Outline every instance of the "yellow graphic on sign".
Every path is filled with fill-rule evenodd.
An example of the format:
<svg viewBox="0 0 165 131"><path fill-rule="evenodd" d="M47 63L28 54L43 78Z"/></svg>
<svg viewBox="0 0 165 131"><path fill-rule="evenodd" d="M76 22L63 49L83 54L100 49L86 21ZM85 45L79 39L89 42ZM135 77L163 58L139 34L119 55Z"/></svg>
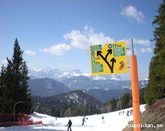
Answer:
<svg viewBox="0 0 165 131"><path fill-rule="evenodd" d="M92 75L98 75L111 74L126 73L128 69L127 65L126 50L126 43L124 42L117 42L113 43L106 43L102 45L92 45L90 48L91 66L92 71Z"/></svg>

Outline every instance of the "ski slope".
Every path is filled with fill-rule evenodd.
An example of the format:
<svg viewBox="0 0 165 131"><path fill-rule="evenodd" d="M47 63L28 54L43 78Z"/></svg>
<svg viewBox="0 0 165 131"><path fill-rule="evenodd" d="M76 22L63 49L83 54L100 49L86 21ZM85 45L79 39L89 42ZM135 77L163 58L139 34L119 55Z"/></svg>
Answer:
<svg viewBox="0 0 165 131"><path fill-rule="evenodd" d="M42 125L24 126L10 127L4 128L6 127L0 127L0 131L67 131L67 124L69 119L71 119L72 123L72 131L114 131L122 131L123 128L126 127L127 123L131 120L133 120L133 116L131 115L127 116L127 111L129 111L133 108L129 108L127 109L109 113L90 115L91 116L86 116L85 123L82 127L82 120L84 116L69 117L57 118L53 117L43 114L36 113L36 112L32 114L32 119L35 121L42 120L43 124ZM140 109L142 113L145 109L144 106L146 105L142 105L141 104ZM119 116L119 112L121 113ZM104 117L104 119L101 118Z"/></svg>

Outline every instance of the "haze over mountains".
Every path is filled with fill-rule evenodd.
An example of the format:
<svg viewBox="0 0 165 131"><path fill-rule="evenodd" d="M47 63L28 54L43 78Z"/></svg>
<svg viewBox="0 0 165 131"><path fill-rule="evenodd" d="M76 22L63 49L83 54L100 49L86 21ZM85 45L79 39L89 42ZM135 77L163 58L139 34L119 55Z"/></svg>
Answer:
<svg viewBox="0 0 165 131"><path fill-rule="evenodd" d="M118 98L120 97L125 93L130 91L130 84L131 84L129 80L122 80L120 76L116 75L94 76L96 77L90 76L87 74L82 74L81 71L77 70L67 71L63 71L56 69L44 69L40 70L30 70L29 73L30 74L29 87L31 91L33 96L41 96L41 97L57 95L69 92L73 90L81 90L103 102L105 102L113 98ZM148 81L146 80L140 80L139 83L139 87L145 87Z"/></svg>
<svg viewBox="0 0 165 131"><path fill-rule="evenodd" d="M29 70L29 74L31 77L32 78L48 78L57 79L68 78L76 76L85 76L91 78L95 80L115 80L113 79L117 80L121 80L121 77L118 75L113 75L97 76L90 76L90 74L88 73L83 73L79 70L78 69L63 71L58 69L54 69L48 68L38 69L34 68L34 69Z"/></svg>

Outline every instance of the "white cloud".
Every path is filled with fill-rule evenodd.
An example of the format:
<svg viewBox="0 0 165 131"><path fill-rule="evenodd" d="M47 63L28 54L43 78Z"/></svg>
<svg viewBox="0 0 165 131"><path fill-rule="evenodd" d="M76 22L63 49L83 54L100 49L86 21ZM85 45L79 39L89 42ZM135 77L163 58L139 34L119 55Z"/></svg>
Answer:
<svg viewBox="0 0 165 131"><path fill-rule="evenodd" d="M130 5L126 7L121 10L121 15L125 16L129 18L137 20L138 22L142 22L144 18L144 16L142 12L137 10L134 6Z"/></svg>
<svg viewBox="0 0 165 131"><path fill-rule="evenodd" d="M2 59L4 60L0 60L0 71L3 64L4 67L8 66L7 65L7 59Z"/></svg>
<svg viewBox="0 0 165 131"><path fill-rule="evenodd" d="M126 54L127 56L131 56L132 54L132 49L130 48L126 50ZM134 54L137 54L138 52L136 48L134 48Z"/></svg>
<svg viewBox="0 0 165 131"><path fill-rule="evenodd" d="M151 45L151 41L146 39L138 38L133 38L134 49L134 53L137 54L139 53L137 52L141 53L139 52L144 53L148 53L146 52L151 53L152 53L152 49L153 50L150 46ZM128 48L126 52L127 54L127 56L131 56L132 54L131 46L132 48L131 43L131 39L124 39L119 41L126 41L126 45L127 43L126 47ZM140 48L141 46L140 51L135 48L139 46Z"/></svg>
<svg viewBox="0 0 165 131"><path fill-rule="evenodd" d="M112 40L111 38L106 36L102 33L96 33L92 34L89 38L90 43L94 44L92 43L97 44L101 44L109 42L113 42L113 38Z"/></svg>
<svg viewBox="0 0 165 131"><path fill-rule="evenodd" d="M152 53L153 51L153 49L149 47L147 48L141 48L141 53Z"/></svg>
<svg viewBox="0 0 165 131"><path fill-rule="evenodd" d="M7 64L7 59L3 59L5 60L2 60L2 64Z"/></svg>
<svg viewBox="0 0 165 131"><path fill-rule="evenodd" d="M89 26L85 26L84 29L84 34L87 34L87 37L91 45L92 44L101 44L109 42L114 42L114 40L108 36L105 36L102 32L100 33L95 32L93 28Z"/></svg>
<svg viewBox="0 0 165 131"><path fill-rule="evenodd" d="M151 42L150 40L139 38L133 38L133 42L134 46L135 44L147 47L148 46L150 46ZM121 41L126 41L127 45L130 46L131 46L131 38L127 39L119 40Z"/></svg>
<svg viewBox="0 0 165 131"><path fill-rule="evenodd" d="M30 67L30 70L37 72L39 72L43 70L43 68L37 67Z"/></svg>
<svg viewBox="0 0 165 131"><path fill-rule="evenodd" d="M30 50L25 50L25 54L29 56L36 56L36 53L34 51Z"/></svg>
<svg viewBox="0 0 165 131"><path fill-rule="evenodd" d="M83 30L73 30L69 33L65 34L64 37L66 40L70 40L71 41L71 45L76 48L86 49L89 48L89 45L94 44L102 44L108 42L113 42L113 39L107 36L106 36L102 33L96 33L93 28L89 26L85 26Z"/></svg>
<svg viewBox="0 0 165 131"><path fill-rule="evenodd" d="M2 65L6 66L8 62L7 63L7 59L4 59L1 61Z"/></svg>
<svg viewBox="0 0 165 131"><path fill-rule="evenodd" d="M87 37L78 30L72 30L71 32L65 35L64 36L65 39L70 39L71 43L71 45L77 48L79 48L86 49L89 44L89 41Z"/></svg>
<svg viewBox="0 0 165 131"><path fill-rule="evenodd" d="M53 45L47 48L41 49L42 52L50 53L56 55L63 55L64 53L72 48L87 49L88 49L90 45L98 44L102 44L110 42L114 42L114 40L113 39L109 37L104 35L101 31L101 33L94 32L96 31L91 27L89 26L85 26L82 30L70 30L72 31L64 35L64 39L70 41L70 45L68 44L63 43L61 44ZM133 41L134 45L140 45L142 47L149 47L151 42L149 40L145 39L137 38L133 38ZM126 41L127 45L127 48L131 48L131 39L124 39L119 41ZM148 52L150 51L149 48L145 48L140 51L142 52ZM131 50L127 50L127 55L129 55L131 54ZM134 50L136 50L135 48ZM147 50L144 50L145 49Z"/></svg>
<svg viewBox="0 0 165 131"><path fill-rule="evenodd" d="M140 45L145 46L149 46L150 44L150 40L143 39L135 38L133 40L134 43Z"/></svg>
<svg viewBox="0 0 165 131"><path fill-rule="evenodd" d="M131 49L127 49L126 51L126 55L129 56L133 55L132 54L132 50Z"/></svg>
<svg viewBox="0 0 165 131"><path fill-rule="evenodd" d="M63 64L59 66L63 69L67 69L72 70L76 68L76 65L72 64L67 64L69 63L65 64Z"/></svg>
<svg viewBox="0 0 165 131"><path fill-rule="evenodd" d="M50 46L52 47L42 49L43 52L48 53L55 55L62 55L67 51L71 49L71 46L64 43L60 44Z"/></svg>

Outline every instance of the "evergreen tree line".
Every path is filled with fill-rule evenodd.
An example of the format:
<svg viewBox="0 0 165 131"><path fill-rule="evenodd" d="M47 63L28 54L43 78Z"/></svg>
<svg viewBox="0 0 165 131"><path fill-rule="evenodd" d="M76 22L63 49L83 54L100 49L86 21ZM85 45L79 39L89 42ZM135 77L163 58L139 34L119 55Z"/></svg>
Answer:
<svg viewBox="0 0 165 131"><path fill-rule="evenodd" d="M165 96L165 0L163 0L163 1L158 10L158 14L155 17L153 21L153 23L155 27L155 29L153 33L154 34L154 38L153 41L155 42L154 55L151 60L149 70L149 80L147 88L146 99L147 104L151 105L152 104L158 100L164 98Z"/></svg>
<svg viewBox="0 0 165 131"><path fill-rule="evenodd" d="M83 115L89 115L99 113L99 109L101 105L102 104L98 101L99 102L92 100L96 98L91 97L91 96L88 98L89 95L85 94L85 96L81 95L84 93L81 91L77 91L79 94L78 95L81 100L77 100L77 102L74 101L76 100L68 99L67 95L68 97L70 93L63 94L55 96L43 97L36 96L34 97L33 98L34 105L38 105L36 104L39 103L39 106L34 110L38 112L47 114L58 117L74 116ZM76 91L72 91L75 92L77 92Z"/></svg>
<svg viewBox="0 0 165 131"><path fill-rule="evenodd" d="M69 102L69 103L66 101L61 102L60 99L65 99L63 98L58 98L58 96L46 97L36 97L38 96L33 97L34 106L35 104L36 106L38 102L39 103L39 107L35 110L38 112L47 114L58 117L74 116L81 115L89 115L99 113L103 113L115 111L132 107L132 96L131 92L127 92L119 99L117 99L113 98L113 99L104 104L99 104L97 105L93 103L87 104L86 105L82 104L79 105L72 102ZM140 91L140 104L145 104L145 100L146 88L141 88Z"/></svg>
<svg viewBox="0 0 165 131"><path fill-rule="evenodd" d="M105 105L101 107L103 108L100 108L100 112L102 113L103 112L108 112L120 110L125 109L131 107L132 107L132 93L130 92L128 92L124 94L121 98L117 99L113 98L113 99L104 104ZM146 88L141 88L140 91L140 104L145 104L146 102L145 100Z"/></svg>
<svg viewBox="0 0 165 131"><path fill-rule="evenodd" d="M3 65L2 65L0 73L0 114L11 114L11 115L19 113L31 113L32 109L32 103L31 94L29 90L28 89L28 82L29 78L28 73L28 68L25 61L23 59L23 51L21 50L17 39L16 38L14 45L13 54L11 59L7 58L7 63L6 67Z"/></svg>
<svg viewBox="0 0 165 131"><path fill-rule="evenodd" d="M86 105L76 105L72 103L73 104L68 103L70 104L65 103L65 105L59 105L61 104L55 105L49 105L47 109L44 105L43 107L43 105L38 108L37 112L44 113L52 116L59 117L64 117L75 116L79 116L79 115L81 116L90 115L98 113L100 113L98 108L95 107L95 105L90 105L92 106Z"/></svg>

